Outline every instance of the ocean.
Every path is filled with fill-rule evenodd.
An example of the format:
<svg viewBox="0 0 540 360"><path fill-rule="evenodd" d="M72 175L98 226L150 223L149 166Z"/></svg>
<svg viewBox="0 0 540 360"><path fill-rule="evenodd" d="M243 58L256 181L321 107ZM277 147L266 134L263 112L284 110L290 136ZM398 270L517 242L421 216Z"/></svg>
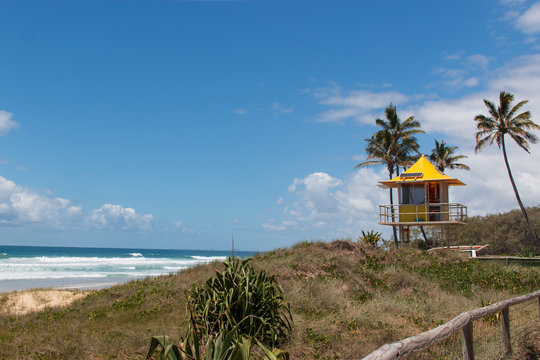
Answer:
<svg viewBox="0 0 540 360"><path fill-rule="evenodd" d="M135 279L172 273L198 264L224 260L231 255L231 251L140 249L63 247L9 246L0 246L0 292L36 288L77 289L98 289L129 281ZM235 256L242 257L252 257L256 252L235 251Z"/></svg>

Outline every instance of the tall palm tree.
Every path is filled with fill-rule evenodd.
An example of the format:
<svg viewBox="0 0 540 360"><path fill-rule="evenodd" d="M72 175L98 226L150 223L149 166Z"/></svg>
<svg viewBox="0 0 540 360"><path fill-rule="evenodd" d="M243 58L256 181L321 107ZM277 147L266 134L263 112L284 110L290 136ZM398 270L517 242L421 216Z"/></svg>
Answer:
<svg viewBox="0 0 540 360"><path fill-rule="evenodd" d="M468 158L464 155L454 155L454 152L459 148L457 146L449 147L442 139L440 144L435 138L435 148L432 149L432 153L429 157L432 163L434 163L439 171L443 173L446 168L451 170L455 169L459 169L470 170L469 166L456 162L461 159Z"/></svg>
<svg viewBox="0 0 540 360"><path fill-rule="evenodd" d="M355 168L365 166L382 165L386 165L389 175L389 179L393 179L394 171L399 175L399 167L409 165L413 157L411 152L418 152L419 146L413 134L424 132L419 129L420 125L412 116L402 122L397 115L396 107L391 104L385 110L386 120L376 119L375 123L383 129L378 131L370 138L366 140L367 144L365 149L368 155L367 160L355 166ZM394 213L393 204L393 193L391 188L389 189L392 218ZM398 246L398 241L396 227L393 225L393 232L395 245Z"/></svg>
<svg viewBox="0 0 540 360"><path fill-rule="evenodd" d="M411 116L402 122L398 115L396 107L391 103L385 110L386 120L377 118L374 122L383 129L390 132L396 144L394 151L395 159L396 175L399 175L399 166L406 167L415 161L415 157L411 153L418 153L419 146L413 134L424 133L424 131L420 129L420 123Z"/></svg>
<svg viewBox="0 0 540 360"><path fill-rule="evenodd" d="M530 112L527 111L517 114L522 106L528 102L528 100L522 101L511 108L511 104L514 99L512 94L505 92L500 92L499 103L498 108L490 101L484 99L484 102L487 107L489 112L489 116L479 114L474 119L477 123L476 144L475 151L477 152L487 144L492 145L494 141L502 150L506 167L516 198L527 223L530 231L534 239L539 242L538 236L530 221L519 195L515 182L512 175L507 156L505 140L505 135L509 136L524 150L529 153L529 143L537 143L537 137L529 130L540 130L540 126L532 121Z"/></svg>

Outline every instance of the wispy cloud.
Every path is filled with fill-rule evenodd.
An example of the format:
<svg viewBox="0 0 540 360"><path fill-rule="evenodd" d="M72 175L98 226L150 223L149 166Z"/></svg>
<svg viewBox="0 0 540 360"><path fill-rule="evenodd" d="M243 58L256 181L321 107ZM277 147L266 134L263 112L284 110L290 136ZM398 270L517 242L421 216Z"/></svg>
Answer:
<svg viewBox="0 0 540 360"><path fill-rule="evenodd" d="M410 97L395 91L376 92L365 90L359 90L343 91L338 85L326 88L319 88L307 91L318 100L318 103L331 109L322 112L315 117L314 121L318 122L333 123L339 123L348 119L352 119L360 123L369 123L373 121L374 113L385 107L391 102L398 105L408 102Z"/></svg>
<svg viewBox="0 0 540 360"><path fill-rule="evenodd" d="M465 87L474 87L479 85L481 81L481 76L489 70L490 63L492 63L494 58L481 54L477 54L467 55L463 52L457 52L459 53L449 54L442 57L445 62L443 66L438 67L433 70L434 74L438 75L443 78L442 82L438 83L437 86L443 85L450 90L456 91Z"/></svg>
<svg viewBox="0 0 540 360"><path fill-rule="evenodd" d="M280 104L281 103L275 102L272 105L272 109L275 113L280 114L288 114L293 112L293 107L285 107Z"/></svg>
<svg viewBox="0 0 540 360"><path fill-rule="evenodd" d="M456 98L440 98L412 104L406 109L411 113L421 122L424 129L429 132L438 132L465 141L470 141L475 130L474 115L486 112L483 99L497 100L499 91L510 91L519 99L529 99L530 101L527 105L527 109L531 110L533 117L540 114L540 79L540 54L517 57L502 67L490 71L489 76L490 80L486 82L484 89Z"/></svg>
<svg viewBox="0 0 540 360"><path fill-rule="evenodd" d="M518 17L515 22L515 26L521 31L526 34L536 34L540 32L540 1L534 4Z"/></svg>
<svg viewBox="0 0 540 360"><path fill-rule="evenodd" d="M0 135L4 135L8 133L10 131L17 128L20 124L18 123L12 119L13 115L12 113L2 110L0 110Z"/></svg>
<svg viewBox="0 0 540 360"><path fill-rule="evenodd" d="M110 230L123 230L146 231L151 230L154 218L152 214L147 214L143 215L138 213L132 208L126 208L116 204L104 204L101 208L93 210L87 217L86 220L88 224L99 229Z"/></svg>
<svg viewBox="0 0 540 360"><path fill-rule="evenodd" d="M244 108L238 108L233 111L233 113L239 115L243 115L247 113L247 110Z"/></svg>
<svg viewBox="0 0 540 360"><path fill-rule="evenodd" d="M505 211L517 206L506 172L500 149L494 146L476 154L474 150L475 115L488 112L482 100L487 99L497 102L499 92L504 90L513 93L517 100L530 100L523 109L532 111L534 121L540 123L540 54L536 54L517 57L501 67L489 69L492 60L483 56L462 54L451 61L467 62L485 74L486 80L477 91L454 97L430 97L426 95L414 95L387 93L374 93L364 90L345 90L336 85L328 89L319 89L309 92L323 108L317 118L332 121L356 120L367 115L367 123L373 124L377 112L382 110L391 101L398 104L401 118L412 115L419 120L429 136L443 137L453 144L459 146L459 153L469 157L464 161L471 167L471 171L448 171L449 174L465 182L468 186L452 189L451 200L469 206L469 215L480 215ZM320 237L355 236L360 229L371 229L378 222L377 205L387 203L388 192L377 188L377 182L388 177L383 168L361 169L341 177L336 177L322 171L315 172L304 177L294 179L288 189L288 196L283 196L279 202L281 214L272 216L263 226L267 230L279 230L294 229L298 231L317 230ZM537 165L540 145L532 145L530 156L510 142L508 152L518 187L526 195L526 206L540 205L540 189L537 185L540 177L540 169ZM355 155L351 161L363 161L363 156ZM379 231L389 230L383 227Z"/></svg>

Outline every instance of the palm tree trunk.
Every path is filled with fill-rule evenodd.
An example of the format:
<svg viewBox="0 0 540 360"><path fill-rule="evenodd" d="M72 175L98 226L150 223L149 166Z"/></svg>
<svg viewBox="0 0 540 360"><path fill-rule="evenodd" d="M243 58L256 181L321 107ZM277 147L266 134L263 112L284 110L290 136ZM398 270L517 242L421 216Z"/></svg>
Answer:
<svg viewBox="0 0 540 360"><path fill-rule="evenodd" d="M393 193L392 188L389 188L390 195L391 211L392 222L394 222L394 217L393 198ZM393 225L392 227L393 231L394 243L397 249L399 246L397 234L396 226ZM390 171L389 171L389 177L391 181L393 173Z"/></svg>
<svg viewBox="0 0 540 360"><path fill-rule="evenodd" d="M389 191L390 191L390 195L391 209L392 223L394 220L394 216L393 199L393 195L392 188L390 188ZM399 246L397 234L396 226L392 225L394 241L396 248L400 247Z"/></svg>
<svg viewBox="0 0 540 360"><path fill-rule="evenodd" d="M533 237L538 244L540 242L534 228L530 222L529 218L520 198L519 194L512 175L509 165L507 157L505 144L504 135L502 137L502 146L505 163L510 180L517 200L521 210L525 218L526 222Z"/></svg>

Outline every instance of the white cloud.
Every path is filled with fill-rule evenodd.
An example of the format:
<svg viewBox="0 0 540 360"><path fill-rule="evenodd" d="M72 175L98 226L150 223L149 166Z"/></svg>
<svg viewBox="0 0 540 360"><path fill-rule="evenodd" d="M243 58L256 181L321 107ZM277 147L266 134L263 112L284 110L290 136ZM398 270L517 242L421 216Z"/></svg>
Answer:
<svg viewBox="0 0 540 360"><path fill-rule="evenodd" d="M451 176L456 177L465 182L468 186L451 188L450 201L468 205L469 215L480 215L507 211L518 207L506 170L500 148L495 145L474 154L476 124L473 118L478 114L488 113L482 99L488 99L498 104L499 91L508 91L514 94L516 102L529 99L523 110L530 110L534 121L540 124L540 53L516 58L501 68L486 71L484 89L453 98L445 98L422 96L417 97L401 94L402 105L399 111L401 119L413 114L420 122L424 130L430 135L446 139L450 144L459 146L459 153L469 157L463 161L471 167L471 172L459 170L447 172ZM378 227L377 204L388 204L388 191L376 187L377 181L386 179L387 175L382 167L378 169L360 169L341 178L334 177L324 172L316 172L303 178L294 179L288 190L293 199L281 202L283 213L263 226L268 230L303 229L317 229L317 236L325 238L356 235L360 229L374 229L390 232L384 227ZM389 97L378 99L378 94L361 91L345 91L336 86L316 93L319 104L329 107L318 117L340 121L370 114L369 123L373 124L375 116L369 113L383 108L393 100ZM532 145L530 155L519 148L510 140L508 146L509 160L518 189L526 206L536 206L540 204L540 197L538 156L540 156L540 145ZM479 69L490 64L490 59L477 56L468 60L475 63ZM360 94L368 98L373 95L377 100L370 106ZM354 155L354 162L363 160L361 156ZM469 77L472 86L475 82L474 77ZM289 226L284 221L290 221Z"/></svg>
<svg viewBox="0 0 540 360"><path fill-rule="evenodd" d="M0 224L12 226L35 225L53 228L61 228L74 219L80 216L82 212L82 207L72 205L70 201L66 199L47 195L43 195L31 189L16 184L12 181L0 176Z"/></svg>
<svg viewBox="0 0 540 360"><path fill-rule="evenodd" d="M518 206L505 166L501 150L494 146L477 154L469 153L466 163L471 167L471 171L460 171L448 172L449 175L458 178L468 185L463 187L456 187L452 189L453 200L468 206L469 215L482 215L502 212L517 208ZM525 206L536 206L540 204L540 191L537 180L540 175L534 158L515 146L510 146L508 152L510 165L517 187Z"/></svg>
<svg viewBox="0 0 540 360"><path fill-rule="evenodd" d="M297 225L295 221L291 220L283 220L280 222L278 222L274 219L269 219L267 223L262 224L262 227L267 230L274 231L283 231L288 229L289 228L295 228Z"/></svg>
<svg viewBox="0 0 540 360"><path fill-rule="evenodd" d="M495 77L493 81L489 84L489 88L495 90L504 90L519 94L524 97L530 99L533 103L533 98L537 98L540 94L540 54L519 56L500 69L498 69L494 72L503 75Z"/></svg>
<svg viewBox="0 0 540 360"><path fill-rule="evenodd" d="M54 196L49 190L41 193L29 188L19 185L12 181L0 176L0 226L20 227L59 230L71 228L84 228L83 220L90 226L101 229L116 230L133 230L140 231L151 230L154 218L151 214L140 215L133 208L125 208L120 205L104 204L101 208L93 210L86 217L81 206L75 205L68 199ZM183 230L183 224L179 221L172 223L175 227Z"/></svg>
<svg viewBox="0 0 540 360"><path fill-rule="evenodd" d="M505 5L513 6L523 4L526 0L500 0L500 3L504 5Z"/></svg>
<svg viewBox="0 0 540 360"><path fill-rule="evenodd" d="M233 111L233 113L239 115L243 115L247 113L247 110L244 108L238 108Z"/></svg>
<svg viewBox="0 0 540 360"><path fill-rule="evenodd" d="M280 114L288 114L293 112L293 107L285 107L278 103L279 102L274 102L272 105L272 109L275 113Z"/></svg>
<svg viewBox="0 0 540 360"><path fill-rule="evenodd" d="M488 67L493 58L486 56L482 54L476 54L468 56L467 55L466 62L469 64L474 67L485 69Z"/></svg>
<svg viewBox="0 0 540 360"><path fill-rule="evenodd" d="M127 230L144 231L151 230L153 219L154 219L152 214L139 214L132 208L125 208L117 204L104 204L101 208L93 210L86 218L87 223L99 229L114 230Z"/></svg>
<svg viewBox="0 0 540 360"><path fill-rule="evenodd" d="M479 84L479 79L475 77L471 77L471 78L466 79L463 81L463 85L467 87L471 87L476 86Z"/></svg>
<svg viewBox="0 0 540 360"><path fill-rule="evenodd" d="M313 173L302 179L295 179L289 189L292 200L281 204L284 210L280 216L272 218L261 226L265 229L271 231L297 230L311 233L315 238L328 239L357 236L360 231L374 229L390 236L391 228L378 225L378 205L389 204L389 190L378 188L378 182L389 178L386 170L382 167L378 169L363 168L348 174L341 179L322 172ZM468 185L450 187L450 202L466 205L470 216L504 212L518 207L506 170L501 151L495 145L477 154L470 148L459 152L469 157L462 161L470 166L471 171L458 170L445 172L451 176L459 179ZM540 173L534 154L529 155L511 143L508 148L510 163L517 186L525 206L537 206L540 202L540 188L538 184Z"/></svg>
<svg viewBox="0 0 540 360"><path fill-rule="evenodd" d="M264 229L278 231L293 229L307 231L318 230L317 237L331 238L357 235L360 229L372 229L378 220L378 210L377 204L383 204L388 202L388 192L376 188L377 181L384 179L384 170L376 171L372 169L363 168L341 179L336 178L326 173L318 172L309 175L302 179L295 179L288 189L294 199L291 203L282 202L283 211L279 220L272 218L262 225Z"/></svg>
<svg viewBox="0 0 540 360"><path fill-rule="evenodd" d="M516 20L515 24L517 28L526 34L534 34L540 32L540 2L536 2L520 16Z"/></svg>
<svg viewBox="0 0 540 360"><path fill-rule="evenodd" d="M331 109L323 112L316 116L315 121L332 123L340 122L348 118L352 118L361 123L371 123L373 120L373 112L389 105L391 101L395 105L406 103L410 98L396 91L375 92L364 90L352 90L343 96L341 88L335 86L328 88L320 88L312 91L312 95L319 99L320 104L331 107Z"/></svg>
<svg viewBox="0 0 540 360"><path fill-rule="evenodd" d="M475 131L475 124L473 120L474 116L480 112L484 112L485 107L482 101L482 96L475 95L456 99L449 99L431 100L411 107L407 110L414 114L416 119L420 121L424 130L429 133L432 132L447 134L453 137L465 139L472 139Z"/></svg>
<svg viewBox="0 0 540 360"><path fill-rule="evenodd" d="M441 67L434 69L434 73L444 78L440 84L453 90L459 89L463 87L472 87L480 84L480 75L484 73L488 70L490 63L495 59L482 54L474 54L466 56L461 52L454 54L446 55L442 58L447 61L453 61L454 67L451 68ZM457 64L459 67L455 67Z"/></svg>
<svg viewBox="0 0 540 360"><path fill-rule="evenodd" d="M0 135L3 135L7 133L11 130L17 128L19 125L16 121L12 120L12 118L13 114L2 110L0 110Z"/></svg>
<svg viewBox="0 0 540 360"><path fill-rule="evenodd" d="M454 60L458 60L462 58L463 54L462 52L458 52L456 53L448 54L444 56L443 57L444 60L449 60L447 61Z"/></svg>
<svg viewBox="0 0 540 360"><path fill-rule="evenodd" d="M540 54L519 57L504 66L493 71L493 77L486 85L484 90L453 99L444 99L428 100L409 106L406 110L415 115L415 118L421 122L422 128L428 132L433 132L445 134L459 141L464 145L471 142L476 131L474 117L478 114L484 114L488 112L483 102L483 98L498 103L499 91L509 91L515 95L515 102L529 98L529 102L524 106L523 110L530 110L534 119L538 124L540 113Z"/></svg>

